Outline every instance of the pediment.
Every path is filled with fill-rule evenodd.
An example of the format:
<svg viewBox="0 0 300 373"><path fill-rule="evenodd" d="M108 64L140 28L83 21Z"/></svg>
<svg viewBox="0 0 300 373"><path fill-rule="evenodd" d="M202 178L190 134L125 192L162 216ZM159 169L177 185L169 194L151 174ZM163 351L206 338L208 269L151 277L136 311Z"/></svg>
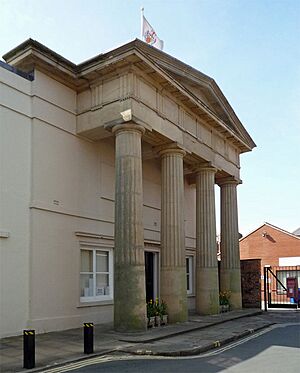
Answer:
<svg viewBox="0 0 300 373"><path fill-rule="evenodd" d="M214 80L210 77L174 58L153 48L152 48L147 51L147 55L150 59L155 58L155 63L172 78L176 82L185 88L187 93L195 97L228 127L252 149L256 146L254 142L237 116L223 93Z"/></svg>

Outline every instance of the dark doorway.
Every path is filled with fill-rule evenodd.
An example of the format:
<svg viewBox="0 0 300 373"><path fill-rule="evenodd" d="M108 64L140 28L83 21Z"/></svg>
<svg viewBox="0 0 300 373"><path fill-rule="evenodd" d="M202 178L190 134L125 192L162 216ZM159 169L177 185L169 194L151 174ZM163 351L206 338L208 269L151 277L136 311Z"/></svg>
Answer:
<svg viewBox="0 0 300 373"><path fill-rule="evenodd" d="M146 292L146 301L149 303L150 299L154 299L154 253L145 251L145 272Z"/></svg>

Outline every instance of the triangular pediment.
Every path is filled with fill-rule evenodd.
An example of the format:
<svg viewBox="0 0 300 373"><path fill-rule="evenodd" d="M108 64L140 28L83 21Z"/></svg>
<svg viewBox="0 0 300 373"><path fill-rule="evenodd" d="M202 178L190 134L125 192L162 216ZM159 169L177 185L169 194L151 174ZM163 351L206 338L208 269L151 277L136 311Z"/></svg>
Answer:
<svg viewBox="0 0 300 373"><path fill-rule="evenodd" d="M145 44L141 46L151 60L154 59L156 64L164 71L170 75L174 81L178 83L185 88L187 92L196 97L204 106L208 107L210 111L232 130L239 138L243 139L252 150L256 145L242 124L224 95L221 90L213 79L188 65L154 48L150 47L144 43L140 42L139 43Z"/></svg>

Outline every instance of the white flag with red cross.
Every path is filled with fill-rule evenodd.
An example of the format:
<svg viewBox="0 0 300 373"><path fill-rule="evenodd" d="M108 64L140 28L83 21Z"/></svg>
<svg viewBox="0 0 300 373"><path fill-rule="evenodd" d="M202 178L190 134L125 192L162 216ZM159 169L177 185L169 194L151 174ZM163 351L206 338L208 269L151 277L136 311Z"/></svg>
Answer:
<svg viewBox="0 0 300 373"><path fill-rule="evenodd" d="M161 50L163 50L163 41L160 39L158 37L155 31L148 21L146 19L142 13L142 37L144 41L148 44L157 48Z"/></svg>

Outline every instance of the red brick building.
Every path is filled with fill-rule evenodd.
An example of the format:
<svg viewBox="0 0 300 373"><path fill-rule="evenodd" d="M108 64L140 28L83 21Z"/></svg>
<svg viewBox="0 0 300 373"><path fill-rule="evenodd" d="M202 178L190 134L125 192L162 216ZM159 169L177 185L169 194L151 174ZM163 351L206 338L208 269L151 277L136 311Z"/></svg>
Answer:
<svg viewBox="0 0 300 373"><path fill-rule="evenodd" d="M265 223L247 235L240 239L240 256L241 260L246 259L261 259L261 266L269 265L274 266L300 266L300 237L268 223Z"/></svg>
<svg viewBox="0 0 300 373"><path fill-rule="evenodd" d="M240 239L240 260L261 259L261 288L263 292L263 270L264 266L271 266L279 279L286 285L286 281L287 277L298 277L298 287L300 283L300 236L286 231L268 223L265 223L244 237ZM280 291L279 287L276 291Z"/></svg>

